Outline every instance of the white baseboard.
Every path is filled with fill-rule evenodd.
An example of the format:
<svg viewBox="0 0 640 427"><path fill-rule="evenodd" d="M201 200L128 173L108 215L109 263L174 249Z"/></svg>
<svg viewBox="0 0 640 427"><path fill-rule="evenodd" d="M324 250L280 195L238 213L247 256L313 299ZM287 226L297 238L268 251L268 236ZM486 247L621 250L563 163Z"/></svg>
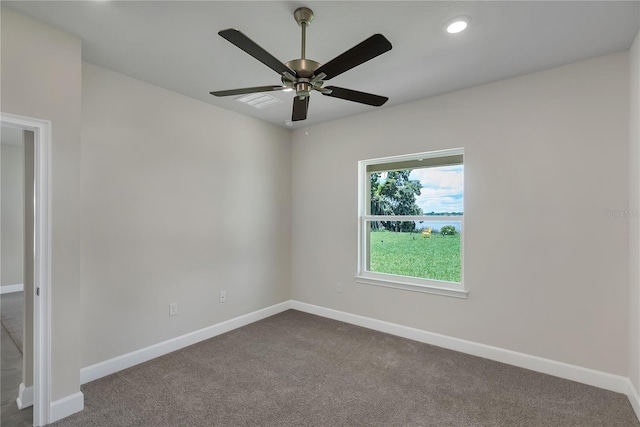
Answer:
<svg viewBox="0 0 640 427"><path fill-rule="evenodd" d="M23 291L24 287L23 284L15 284L13 285L8 285L0 286L0 294L5 294L10 293Z"/></svg>
<svg viewBox="0 0 640 427"><path fill-rule="evenodd" d="M80 374L80 382L84 384L155 358L194 344L263 319L290 309L290 300L204 328L157 344L98 363L81 369Z"/></svg>
<svg viewBox="0 0 640 427"><path fill-rule="evenodd" d="M25 387L24 383L19 384L19 394L16 400L17 405L19 410L32 406L34 401L33 396L33 386Z"/></svg>
<svg viewBox="0 0 640 427"><path fill-rule="evenodd" d="M627 395L633 409L638 419L640 420L640 396L638 392L633 384L630 379L627 379L628 384L628 388Z"/></svg>
<svg viewBox="0 0 640 427"><path fill-rule="evenodd" d="M552 360L452 337L348 313L296 301L291 301L291 308L297 310L329 318L425 343L524 368L627 395L629 390L627 377L607 373Z"/></svg>
<svg viewBox="0 0 640 427"><path fill-rule="evenodd" d="M77 392L58 400L51 402L50 409L50 418L49 422L52 423L78 412L82 411L84 408L84 396L82 392Z"/></svg>

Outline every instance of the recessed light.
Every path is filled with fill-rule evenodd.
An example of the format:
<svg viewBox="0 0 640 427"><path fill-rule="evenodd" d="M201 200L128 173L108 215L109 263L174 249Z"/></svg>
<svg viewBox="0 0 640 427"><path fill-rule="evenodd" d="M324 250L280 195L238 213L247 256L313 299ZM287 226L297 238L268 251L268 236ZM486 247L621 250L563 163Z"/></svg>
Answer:
<svg viewBox="0 0 640 427"><path fill-rule="evenodd" d="M290 92L294 90L294 89L289 87L281 90L284 92Z"/></svg>
<svg viewBox="0 0 640 427"><path fill-rule="evenodd" d="M455 18L454 18L447 22L445 26L447 33L454 34L459 33L465 30L468 26L471 20L468 16L460 16Z"/></svg>

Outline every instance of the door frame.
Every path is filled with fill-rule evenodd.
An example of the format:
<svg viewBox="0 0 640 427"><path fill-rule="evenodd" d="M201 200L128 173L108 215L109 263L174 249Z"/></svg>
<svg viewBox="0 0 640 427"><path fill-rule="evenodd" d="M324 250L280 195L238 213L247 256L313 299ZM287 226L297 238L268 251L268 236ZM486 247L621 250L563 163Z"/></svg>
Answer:
<svg viewBox="0 0 640 427"><path fill-rule="evenodd" d="M33 309L34 313L33 374L33 426L42 426L48 424L50 419L51 395L51 301L50 297L51 283L51 175L52 171L51 152L51 122L43 120L4 113L0 113L0 122L2 126L34 131L34 184L35 188L34 249L34 270Z"/></svg>

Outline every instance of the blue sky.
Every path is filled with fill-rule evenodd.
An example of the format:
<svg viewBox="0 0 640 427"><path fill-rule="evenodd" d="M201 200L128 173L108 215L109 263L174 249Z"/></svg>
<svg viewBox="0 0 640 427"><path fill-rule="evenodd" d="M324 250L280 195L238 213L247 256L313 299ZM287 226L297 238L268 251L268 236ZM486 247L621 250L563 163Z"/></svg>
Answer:
<svg viewBox="0 0 640 427"><path fill-rule="evenodd" d="M421 193L416 199L417 204L422 208L425 213L432 212L463 212L463 165L456 165L454 166L449 166L414 169L410 175L410 179L420 181L422 185Z"/></svg>

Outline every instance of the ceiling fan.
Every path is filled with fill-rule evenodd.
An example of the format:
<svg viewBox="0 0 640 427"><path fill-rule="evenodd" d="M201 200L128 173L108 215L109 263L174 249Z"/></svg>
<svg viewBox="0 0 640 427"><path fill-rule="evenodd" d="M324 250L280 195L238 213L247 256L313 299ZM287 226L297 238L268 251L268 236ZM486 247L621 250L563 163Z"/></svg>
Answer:
<svg viewBox="0 0 640 427"><path fill-rule="evenodd" d="M303 6L295 10L294 18L302 30L302 37L301 58L284 63L277 59L241 32L235 29L222 30L218 34L281 75L282 86L262 86L209 92L213 95L218 97L261 92L288 90L296 90L296 95L293 101L292 121L306 120L309 103L310 94L314 89L324 95L378 107L384 104L389 98L368 93L332 86L323 87L324 82L337 76L392 49L391 43L381 34L375 34L332 60L324 64L305 58L306 29L310 24L314 16L312 10Z"/></svg>

